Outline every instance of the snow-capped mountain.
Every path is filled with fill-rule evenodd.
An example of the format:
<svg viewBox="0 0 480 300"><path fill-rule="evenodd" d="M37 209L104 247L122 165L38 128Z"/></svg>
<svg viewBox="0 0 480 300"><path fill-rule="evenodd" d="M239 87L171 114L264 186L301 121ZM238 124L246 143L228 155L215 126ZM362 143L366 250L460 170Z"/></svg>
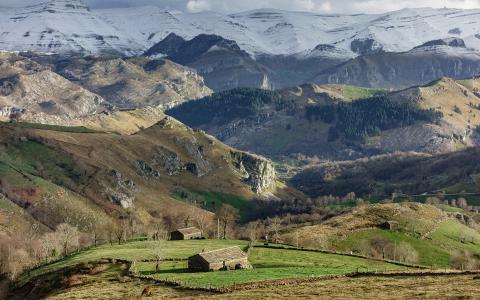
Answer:
<svg viewBox="0 0 480 300"><path fill-rule="evenodd" d="M124 33L106 22L104 18L95 14L80 0L55 0L18 9L0 9L0 49L14 51L35 51L59 53L72 52L86 52L90 53L107 52L119 52L129 54L145 46L131 39L129 33Z"/></svg>
<svg viewBox="0 0 480 300"><path fill-rule="evenodd" d="M145 7L90 10L81 0L53 0L40 4L17 9L1 9L0 14L0 50L34 50L46 52L58 52L81 51L94 53L112 51L134 54L143 52L173 32L186 39L191 39L200 34L215 34L234 41L244 50L251 54L261 54L280 55L297 54L318 56L339 55L349 58L360 55L382 52L404 52L430 41L454 37L463 39L467 48L480 49L480 10L440 9L425 8L417 9L406 9L378 15L327 15L304 12L292 12L269 9L257 10L228 15L213 12L191 13L163 10L157 7ZM319 45L329 45L335 48L319 47Z"/></svg>
<svg viewBox="0 0 480 300"><path fill-rule="evenodd" d="M305 12L292 12L269 9L257 10L237 14L227 15L211 12L194 13L168 12L155 7L130 9L98 10L93 12L124 32L132 32L135 37L143 37L144 41L136 40L150 46L164 38L172 32L189 40L200 34L215 34L236 41L242 49L252 54L293 54L312 50L321 44L335 46L334 55L343 52L354 56L379 51L398 52L407 51L428 41L452 37L463 38L468 46L480 50L480 10L440 9L425 8L419 9L407 9L379 15L323 15Z"/></svg>

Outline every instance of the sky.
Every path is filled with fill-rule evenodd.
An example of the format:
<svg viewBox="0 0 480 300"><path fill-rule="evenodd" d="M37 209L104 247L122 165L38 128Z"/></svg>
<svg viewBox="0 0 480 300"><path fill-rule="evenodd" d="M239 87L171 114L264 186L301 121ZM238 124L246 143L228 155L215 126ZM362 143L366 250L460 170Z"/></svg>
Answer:
<svg viewBox="0 0 480 300"><path fill-rule="evenodd" d="M380 13L388 11L398 10L404 8L429 7L444 8L442 7L471 9L474 8L480 8L480 0L82 0L92 8L126 7L148 5L155 5L167 9L194 12L209 10L225 13L229 13L261 8L275 8L284 10L307 11L319 13ZM21 6L38 2L43 2L47 0L0 0L0 6Z"/></svg>

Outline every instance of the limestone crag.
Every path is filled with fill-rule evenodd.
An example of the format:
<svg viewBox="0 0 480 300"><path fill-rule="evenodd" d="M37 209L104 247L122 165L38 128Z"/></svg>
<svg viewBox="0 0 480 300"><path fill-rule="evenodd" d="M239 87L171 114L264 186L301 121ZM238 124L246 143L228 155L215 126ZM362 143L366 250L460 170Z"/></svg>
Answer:
<svg viewBox="0 0 480 300"><path fill-rule="evenodd" d="M272 163L268 160L262 157L243 152L237 152L231 151L231 156L234 161L234 165L237 170L242 174L246 183L251 186L252 190L258 194L261 194L267 191L274 184L275 176L275 169Z"/></svg>

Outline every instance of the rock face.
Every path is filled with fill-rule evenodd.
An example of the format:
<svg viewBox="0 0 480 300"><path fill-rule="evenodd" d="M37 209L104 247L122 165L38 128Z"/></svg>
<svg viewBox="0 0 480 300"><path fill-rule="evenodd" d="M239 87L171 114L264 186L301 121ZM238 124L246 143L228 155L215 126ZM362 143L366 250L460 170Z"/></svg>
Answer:
<svg viewBox="0 0 480 300"><path fill-rule="evenodd" d="M272 88L268 78L268 73L266 69L258 63L247 53L240 48L235 41L226 39L216 35L201 34L191 40L186 41L175 35L171 34L143 54L148 57L165 56L177 63L188 66L194 69L205 78L206 85L216 91L221 91L231 89L237 87L254 87L268 89Z"/></svg>
<svg viewBox="0 0 480 300"><path fill-rule="evenodd" d="M74 118L90 116L104 109L105 105L105 101L102 97L87 90L52 71L49 67L37 63L29 59L10 53L0 53L0 108L3 116L10 111L15 110L23 111L22 119L33 122L37 121L42 122L58 122L70 120Z"/></svg>
<svg viewBox="0 0 480 300"><path fill-rule="evenodd" d="M134 207L135 198L138 191L135 183L130 179L126 178L119 172L113 169L110 173L111 182L112 182L111 186L106 186L104 192L107 198L114 204L119 205L123 208L130 208Z"/></svg>
<svg viewBox="0 0 480 300"><path fill-rule="evenodd" d="M122 109L132 109L150 106L168 108L175 106L185 101L196 99L209 95L213 92L206 86L202 77L198 75L195 71L164 59L130 58L130 59L107 56L89 57L75 57L65 58L61 56L35 58L45 64L51 64L59 74L108 100L109 104Z"/></svg>
<svg viewBox="0 0 480 300"><path fill-rule="evenodd" d="M473 77L480 73L480 66L478 62L480 58L480 52L464 48L461 40L457 39L433 41L404 53L380 53L364 56L360 56L345 63L323 71L313 77L310 81L318 84L337 83L350 84L359 86L391 88L398 89L425 84L442 77L447 77L458 79Z"/></svg>
<svg viewBox="0 0 480 300"><path fill-rule="evenodd" d="M366 39L356 39L351 42L351 50L355 53L359 55L369 55L383 52L383 46L373 39L368 38Z"/></svg>
<svg viewBox="0 0 480 300"><path fill-rule="evenodd" d="M245 182L251 186L253 191L259 194L266 192L273 184L275 179L275 169L272 163L266 159L261 157L246 153L242 152L235 152L231 151L231 156L234 161L234 165L237 170L241 173L244 178Z"/></svg>

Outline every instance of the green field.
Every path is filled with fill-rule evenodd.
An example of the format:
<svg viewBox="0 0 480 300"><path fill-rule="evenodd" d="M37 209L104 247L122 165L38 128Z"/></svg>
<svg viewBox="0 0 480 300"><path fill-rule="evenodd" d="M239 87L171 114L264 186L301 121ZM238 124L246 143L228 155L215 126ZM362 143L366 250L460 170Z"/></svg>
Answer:
<svg viewBox="0 0 480 300"><path fill-rule="evenodd" d="M401 231L391 231L380 229L373 229L353 232L344 238L338 239L334 242L334 246L337 250L346 252L351 251L362 253L362 243L368 242L377 237L382 237L397 245L403 242L412 246L418 253L419 264L429 266L444 268L448 267L452 252L466 250L475 255L480 255L480 233L454 220L447 220L438 224L426 238L422 238L414 237Z"/></svg>
<svg viewBox="0 0 480 300"><path fill-rule="evenodd" d="M186 241L135 241L122 244L104 245L84 251L56 262L41 267L30 272L30 276L34 276L72 266L85 262L90 262L106 258L112 258L132 261L151 260L155 259L154 252L156 248L161 248L163 257L173 259L184 259L203 250L207 251L232 246L239 246L243 248L247 246L248 242L244 241L228 240L188 240Z"/></svg>
<svg viewBox="0 0 480 300"><path fill-rule="evenodd" d="M137 270L140 274L163 280L179 282L182 285L193 287L219 287L259 281L292 278L299 278L311 276L337 275L360 271L374 271L397 270L406 269L406 267L391 264L383 262L348 256L279 248L277 249L256 247L251 250L249 258L250 263L253 265L253 269L223 272L208 272L192 273L187 270L187 261L165 262L161 263L161 269L157 274L155 271L155 263L151 262L146 262L137 264Z"/></svg>
<svg viewBox="0 0 480 300"><path fill-rule="evenodd" d="M379 229L373 229L371 230L359 231L351 234L345 239L337 241L334 245L341 251L348 251L361 252L362 241L363 242L369 241L376 237L380 236L387 239L392 242L397 243L405 242L409 244L418 252L420 264L429 266L446 267L448 266L449 258L448 252L444 249L428 240L420 239L398 232L390 231Z"/></svg>
<svg viewBox="0 0 480 300"><path fill-rule="evenodd" d="M441 245L447 245L452 250L467 250L471 252L476 255L480 255L480 233L472 228L464 226L460 223L453 220L448 220L443 222L432 232L431 237L434 242Z"/></svg>
<svg viewBox="0 0 480 300"><path fill-rule="evenodd" d="M383 95L387 93L387 89L372 88L362 87L343 84L338 84L340 85L332 85L339 88L343 91L343 94L347 100L354 100L367 98L375 96Z"/></svg>
<svg viewBox="0 0 480 300"><path fill-rule="evenodd" d="M92 262L105 258L112 258L136 261L136 269L139 274L163 280L174 281L192 287L218 287L265 280L314 276L343 274L358 271L378 271L404 269L407 268L384 262L349 256L297 250L292 249L255 247L251 251L249 259L254 268L250 270L219 272L191 273L187 271L187 257L200 252L237 245L246 250L247 241L227 240L189 240L187 241L137 241L119 245L105 245L83 251L77 254L61 260L27 272L22 276L21 281L25 282L31 277L53 272L68 267L73 267L81 263ZM156 274L155 270L155 252L159 248L162 254L161 270Z"/></svg>

